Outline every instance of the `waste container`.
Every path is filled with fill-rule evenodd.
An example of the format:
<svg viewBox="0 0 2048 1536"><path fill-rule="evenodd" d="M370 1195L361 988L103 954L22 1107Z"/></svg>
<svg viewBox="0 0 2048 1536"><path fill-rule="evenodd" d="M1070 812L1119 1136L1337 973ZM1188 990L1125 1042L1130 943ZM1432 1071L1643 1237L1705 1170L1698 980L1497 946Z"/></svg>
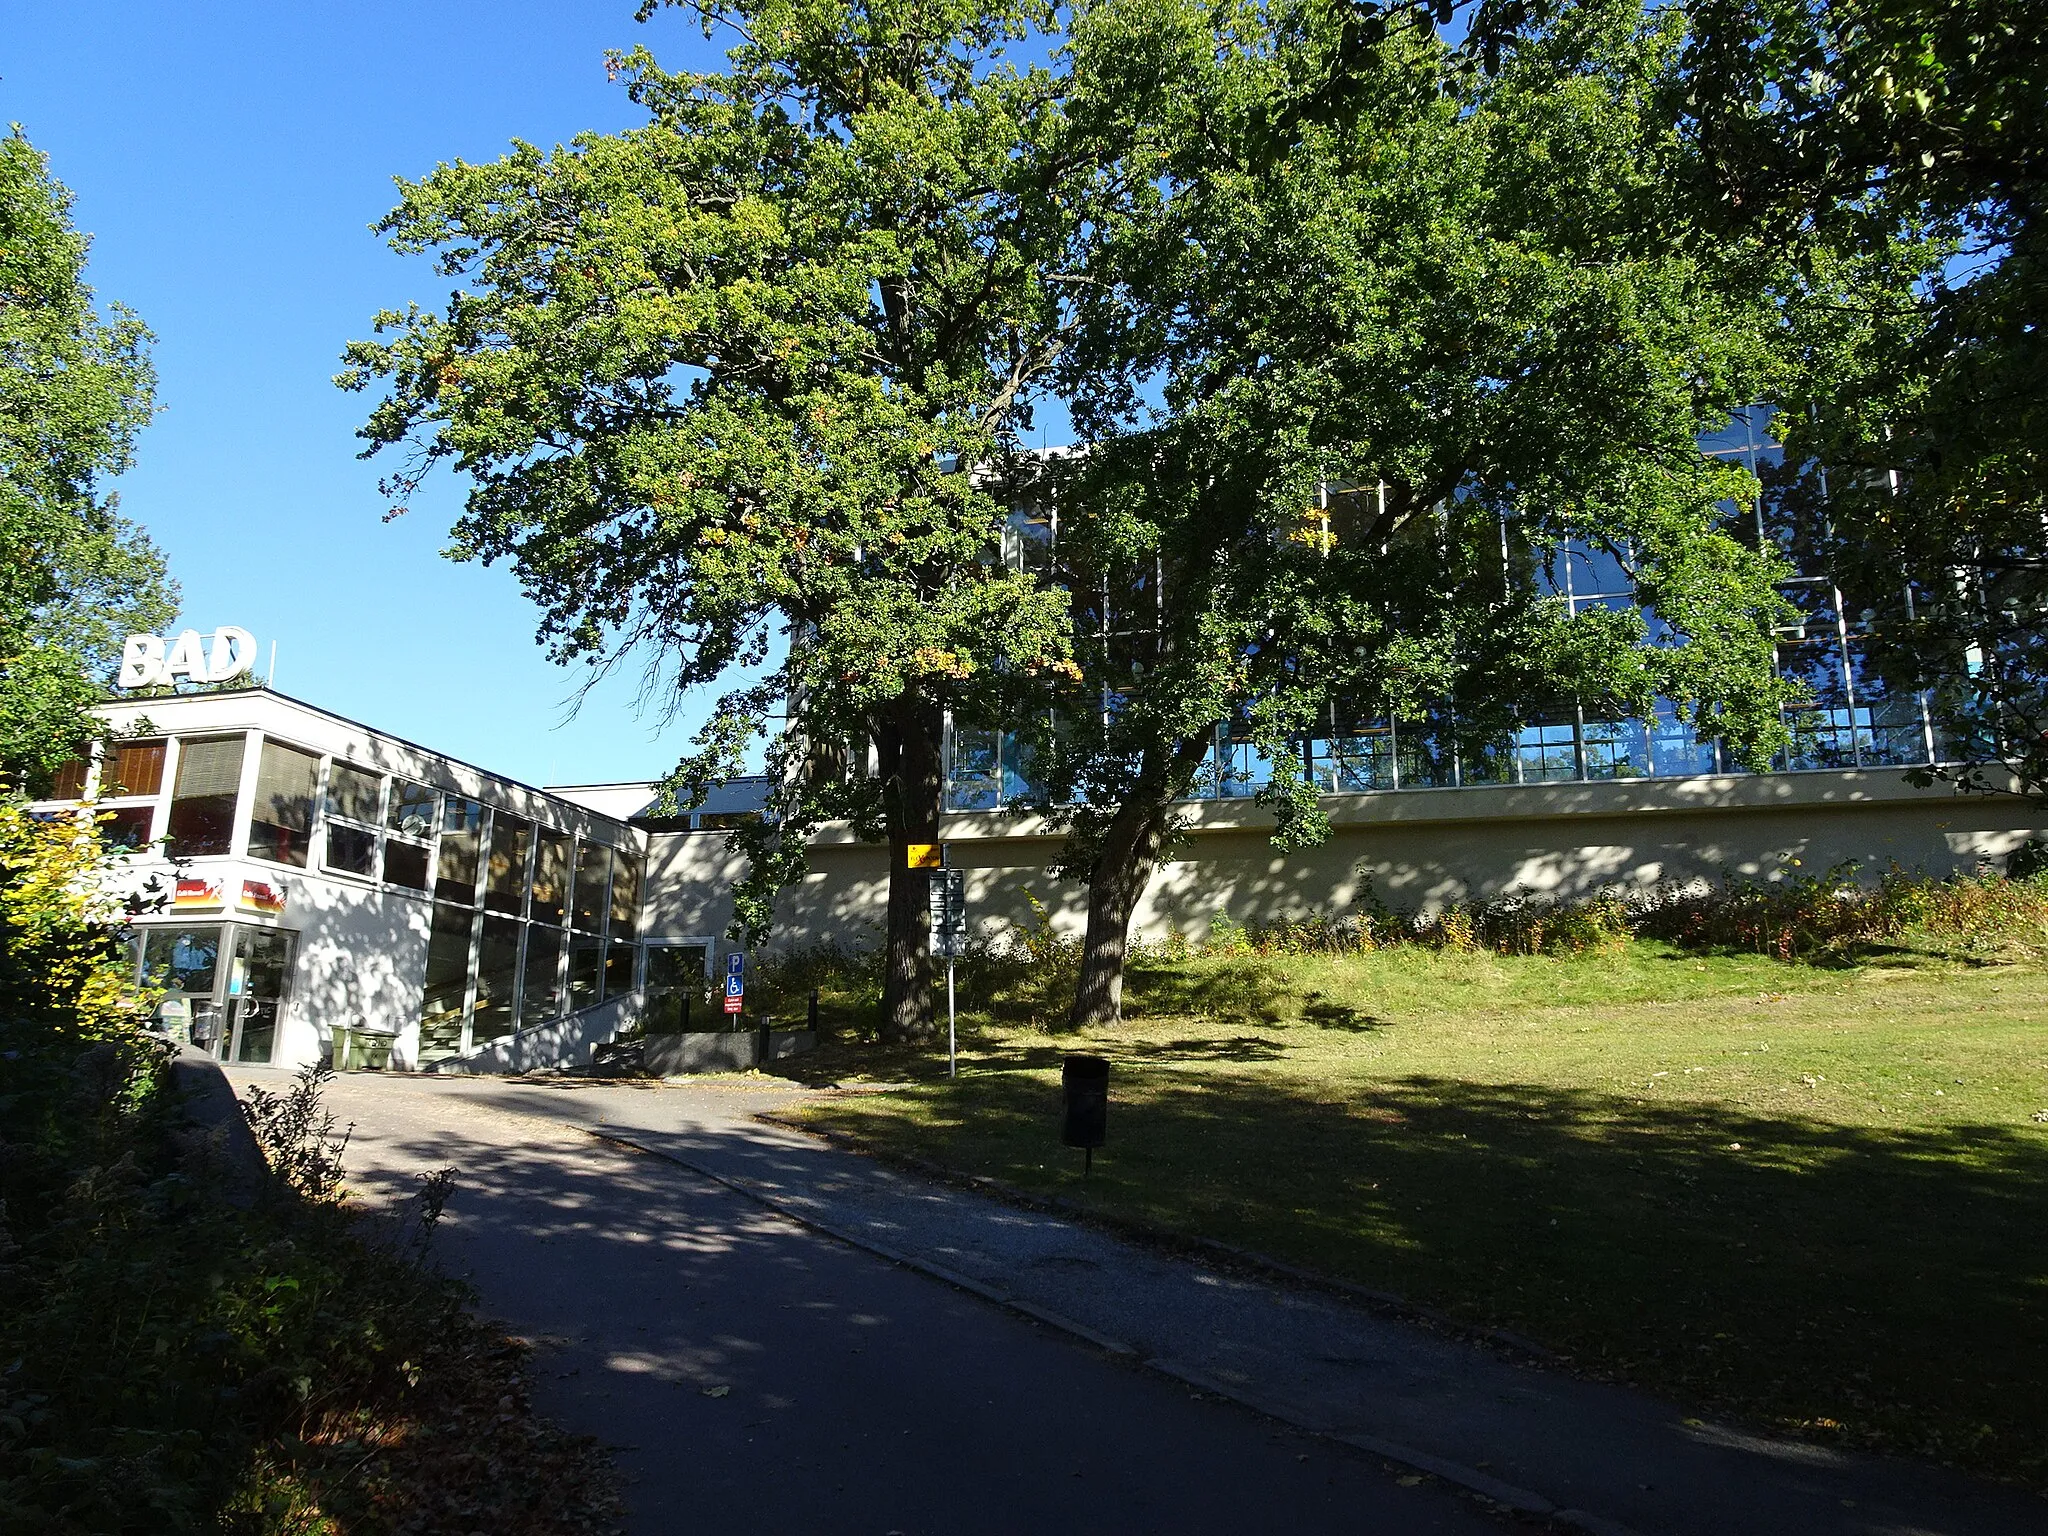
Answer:
<svg viewBox="0 0 2048 1536"><path fill-rule="evenodd" d="M1069 1055L1064 1058L1062 1078L1064 1102L1062 1141L1066 1146L1093 1150L1105 1144L1109 1063L1106 1058L1088 1055Z"/></svg>

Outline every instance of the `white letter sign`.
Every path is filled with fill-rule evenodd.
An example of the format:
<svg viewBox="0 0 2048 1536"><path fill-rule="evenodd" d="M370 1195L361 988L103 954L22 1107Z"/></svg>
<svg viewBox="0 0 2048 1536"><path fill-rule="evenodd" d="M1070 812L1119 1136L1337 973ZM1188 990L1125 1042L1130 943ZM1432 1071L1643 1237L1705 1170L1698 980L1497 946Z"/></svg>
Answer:
<svg viewBox="0 0 2048 1536"><path fill-rule="evenodd" d="M185 681L219 684L253 671L257 643L250 631L234 626L224 626L213 632L210 652L198 630L186 629L168 644L161 636L134 634L125 639L117 685L127 690Z"/></svg>

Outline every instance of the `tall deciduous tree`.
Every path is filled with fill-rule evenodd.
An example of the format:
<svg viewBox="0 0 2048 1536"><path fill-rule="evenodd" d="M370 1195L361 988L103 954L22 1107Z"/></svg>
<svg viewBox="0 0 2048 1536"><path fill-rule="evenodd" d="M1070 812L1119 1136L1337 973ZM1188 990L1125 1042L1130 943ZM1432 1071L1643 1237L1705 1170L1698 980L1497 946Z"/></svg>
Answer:
<svg viewBox="0 0 2048 1536"><path fill-rule="evenodd" d="M1661 698L1758 761L1783 739L1771 636L1782 564L1724 532L1724 502L1757 494L1754 479L1702 458L1696 439L1771 383L1773 307L1678 241L1666 173L1676 144L1656 108L1678 36L1628 3L1578 6L1484 71L1465 68L1427 27L1394 26L1365 37L1316 5L1210 11L1161 0L1146 27L1182 36L1173 112L1129 130L1161 155L1154 194L1107 229L1072 380L1095 445L1062 477L1058 562L1105 606L1076 636L1093 695L1051 715L1039 741L1047 810L1072 826L1064 867L1088 882L1089 916L1073 1023L1114 1022L1132 909L1180 827L1177 811L1225 721L1269 760L1278 846L1316 841L1327 828L1297 746L1327 700L1463 736L1466 752L1483 757L1531 710L1574 698L1612 718L1647 715ZM1654 624L1631 605L1571 609L1553 593L1567 544L1624 559Z"/></svg>
<svg viewBox="0 0 2048 1536"><path fill-rule="evenodd" d="M0 773L17 787L37 788L98 729L86 711L102 694L126 632L165 624L176 612L175 592L158 551L120 515L105 483L130 465L136 433L149 421L154 380L146 352L150 336L136 317L116 304L101 312L83 278L89 241L72 226L69 195L18 127L0 141L0 550Z"/></svg>
<svg viewBox="0 0 2048 1536"><path fill-rule="evenodd" d="M890 865L884 1026L898 1038L925 1033L932 1018L924 873L905 867L908 845L938 841L945 715L997 716L1009 691L1034 674L1068 667L1065 595L987 558L1001 536L998 466L1073 324L1063 293L1070 248L1105 175L1106 156L1074 135L1054 72L1029 60L1057 46L1059 15L1033 0L737 0L694 7L708 30L736 38L723 73L667 74L643 50L614 61L652 121L545 153L524 144L493 165L446 165L404 191L383 229L401 251L439 250L442 271L465 279L442 311L380 315L382 340L351 345L346 386L391 382L365 430L373 449L412 445L400 490L439 460L473 480L456 556L513 562L559 658L615 659L636 648L665 658L672 684L729 686L675 787L686 798L737 766L748 742L765 735L778 799L748 838L755 861L740 920L758 935L775 885L801 874L806 836L828 815L886 829Z"/></svg>
<svg viewBox="0 0 2048 1536"><path fill-rule="evenodd" d="M2048 190L2048 64L2039 5L2016 0L1686 0L1690 29L1677 110L1695 154L1700 222L1711 238L1762 235L1797 255L1805 281L1788 295L1786 315L1805 362L1779 392L1790 504L1803 508L1816 559L1831 566L1866 622L1870 659L1892 687L1929 687L1955 779L1975 790L2011 787L2048 798L2048 308L2048 237L2040 222Z"/></svg>

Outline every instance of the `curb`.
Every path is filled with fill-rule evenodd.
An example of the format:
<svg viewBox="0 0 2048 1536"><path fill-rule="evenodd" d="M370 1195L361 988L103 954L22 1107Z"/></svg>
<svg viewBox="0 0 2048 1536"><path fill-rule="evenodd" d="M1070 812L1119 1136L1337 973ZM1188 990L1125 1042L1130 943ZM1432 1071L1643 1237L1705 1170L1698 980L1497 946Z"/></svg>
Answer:
<svg viewBox="0 0 2048 1536"><path fill-rule="evenodd" d="M1265 1277L1338 1296L1400 1320L1425 1323L1446 1332L1524 1357L1530 1363L1547 1367L1569 1367L1569 1356L1511 1331L1468 1322L1402 1296L1309 1270L1252 1249L1106 1212L1054 1195L1040 1195L991 1176L967 1174L919 1156L880 1149L839 1131L811 1126L768 1110L752 1118L781 1130L809 1136L886 1166L891 1166L953 1187L988 1195L1020 1208L1053 1214L1174 1255L1201 1254Z"/></svg>
<svg viewBox="0 0 2048 1536"><path fill-rule="evenodd" d="M671 1163L722 1186L804 1228L976 1296L1013 1313L1061 1331L1108 1354L1317 1437L1340 1443L1462 1488L1508 1510L1546 1520L1555 1529L1583 1532L1587 1536L1639 1536L1632 1528L1577 1509L1561 1510L1541 1494L1509 1484L1462 1464L1376 1437L1336 1431L1284 1405L1236 1388L1172 1359L1145 1355L1128 1342L1107 1335L1041 1305L1014 1296L1001 1289L814 1216L744 1179L718 1172L677 1153L646 1144L620 1132L584 1126L585 1132L596 1140Z"/></svg>

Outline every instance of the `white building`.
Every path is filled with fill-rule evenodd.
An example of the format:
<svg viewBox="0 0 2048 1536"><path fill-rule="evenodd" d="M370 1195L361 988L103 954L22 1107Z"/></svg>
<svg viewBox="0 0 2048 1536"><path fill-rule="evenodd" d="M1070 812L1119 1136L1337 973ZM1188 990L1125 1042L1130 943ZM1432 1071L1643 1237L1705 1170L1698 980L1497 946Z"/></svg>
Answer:
<svg viewBox="0 0 2048 1536"><path fill-rule="evenodd" d="M710 1027L707 976L723 972L732 885L744 869L725 829L761 803L760 781L735 782L693 816L654 819L645 782L536 789L254 685L240 690L122 698L101 709L119 742L63 777L41 812L74 815L83 799L127 856L123 878L162 897L136 920L138 971L168 988L196 1034L226 1059L292 1065L327 1057L340 1067L497 1071L588 1061L594 1048L635 1025ZM1328 785L1333 835L1322 847L1281 855L1267 844L1270 816L1228 786L1188 805L1188 844L1159 872L1134 921L1139 937L1201 936L1219 914L1246 925L1341 911L1366 894L1416 910L1514 891L1564 896L1701 878L1772 877L1796 861L1811 872L1853 860L1867 873L1895 864L1940 875L1995 865L2038 829L2022 802L1908 787L1896 766L1805 768L1750 776L1681 765L1679 771L1568 778L1518 771L1505 781L1375 789ZM1069 931L1080 926L1082 892L1047 875L1060 837L1026 811L1002 807L951 810L942 826L951 863L966 870L971 918L985 936L1030 921L1033 896ZM816 837L809 876L782 898L774 944L878 942L886 897L886 851L834 826ZM954 742L950 804L983 805L979 745Z"/></svg>

